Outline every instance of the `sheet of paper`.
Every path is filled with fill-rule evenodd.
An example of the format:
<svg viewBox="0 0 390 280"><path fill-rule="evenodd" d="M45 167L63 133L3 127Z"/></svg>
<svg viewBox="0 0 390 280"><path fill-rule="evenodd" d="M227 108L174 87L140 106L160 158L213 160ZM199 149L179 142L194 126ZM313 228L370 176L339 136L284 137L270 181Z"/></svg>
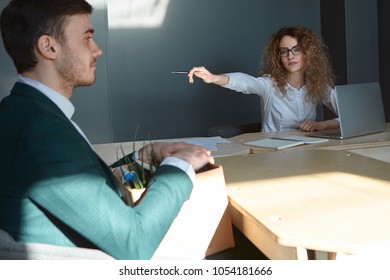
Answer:
<svg viewBox="0 0 390 280"><path fill-rule="evenodd" d="M160 142L186 142L188 143L197 145L202 147L211 151L217 151L217 144L222 144L231 143L231 142L221 137L217 136L218 137L197 137L185 138L171 139L157 140Z"/></svg>

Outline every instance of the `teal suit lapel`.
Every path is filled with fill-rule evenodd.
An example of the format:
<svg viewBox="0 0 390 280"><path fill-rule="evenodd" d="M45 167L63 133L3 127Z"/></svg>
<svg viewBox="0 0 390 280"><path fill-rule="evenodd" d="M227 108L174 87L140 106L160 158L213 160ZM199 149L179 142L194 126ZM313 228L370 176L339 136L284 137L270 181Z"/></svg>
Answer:
<svg viewBox="0 0 390 280"><path fill-rule="evenodd" d="M33 102L36 102L40 106L44 106L47 111L55 114L59 117L65 122L69 123L75 131L80 137L80 141L84 141L89 147L90 153L92 153L97 160L101 169L103 170L106 175L109 184L119 195L120 190L116 188L116 184L110 168L107 165L89 145L89 144L84 138L77 130L66 116L57 105L42 93L40 91L29 85L17 82L11 91L11 95L29 99Z"/></svg>

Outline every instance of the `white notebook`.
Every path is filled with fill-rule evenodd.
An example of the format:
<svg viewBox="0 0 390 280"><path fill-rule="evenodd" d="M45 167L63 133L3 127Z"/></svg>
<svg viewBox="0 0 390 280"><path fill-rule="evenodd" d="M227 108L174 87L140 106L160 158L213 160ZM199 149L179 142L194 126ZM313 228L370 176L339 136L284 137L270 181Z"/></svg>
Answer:
<svg viewBox="0 0 390 280"><path fill-rule="evenodd" d="M250 146L262 148L273 149L278 150L295 146L302 145L306 142L302 141L292 140L279 139L275 139L270 138L266 139L263 139L254 141L246 142L243 144Z"/></svg>
<svg viewBox="0 0 390 280"><path fill-rule="evenodd" d="M321 138L309 137L301 136L295 135L297 136L291 136L273 137L270 138L274 139L292 140L298 141L302 141L306 144L310 144L321 143L329 141L329 140L325 138Z"/></svg>

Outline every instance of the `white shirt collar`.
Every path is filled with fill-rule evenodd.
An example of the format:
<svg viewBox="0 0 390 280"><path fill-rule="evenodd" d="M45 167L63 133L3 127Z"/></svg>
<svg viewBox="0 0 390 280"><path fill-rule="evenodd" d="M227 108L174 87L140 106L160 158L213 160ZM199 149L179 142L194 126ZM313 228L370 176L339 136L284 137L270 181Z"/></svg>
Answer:
<svg viewBox="0 0 390 280"><path fill-rule="evenodd" d="M75 111L75 107L74 106L69 99L59 93L53 89L35 80L19 75L16 79L17 82L20 82L31 86L37 89L38 90L47 97L60 108L61 111L66 115L68 119L71 119Z"/></svg>

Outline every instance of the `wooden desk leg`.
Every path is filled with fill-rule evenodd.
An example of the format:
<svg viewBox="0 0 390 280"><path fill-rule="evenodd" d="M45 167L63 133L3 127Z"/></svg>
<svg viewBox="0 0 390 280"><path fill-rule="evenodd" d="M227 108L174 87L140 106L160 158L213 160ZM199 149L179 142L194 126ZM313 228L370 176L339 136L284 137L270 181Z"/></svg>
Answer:
<svg viewBox="0 0 390 280"><path fill-rule="evenodd" d="M328 260L336 260L337 254L337 253L332 252L328 252Z"/></svg>
<svg viewBox="0 0 390 280"><path fill-rule="evenodd" d="M252 217L237 205L236 204L233 208L232 204L229 204L229 208L232 222L259 250L270 259L290 260L297 259L297 249L292 247L288 247L280 245L277 241L277 237L271 232Z"/></svg>
<svg viewBox="0 0 390 280"><path fill-rule="evenodd" d="M297 252L297 259L300 260L315 260L316 258L316 251L307 249L302 247L298 247L296 248Z"/></svg>

